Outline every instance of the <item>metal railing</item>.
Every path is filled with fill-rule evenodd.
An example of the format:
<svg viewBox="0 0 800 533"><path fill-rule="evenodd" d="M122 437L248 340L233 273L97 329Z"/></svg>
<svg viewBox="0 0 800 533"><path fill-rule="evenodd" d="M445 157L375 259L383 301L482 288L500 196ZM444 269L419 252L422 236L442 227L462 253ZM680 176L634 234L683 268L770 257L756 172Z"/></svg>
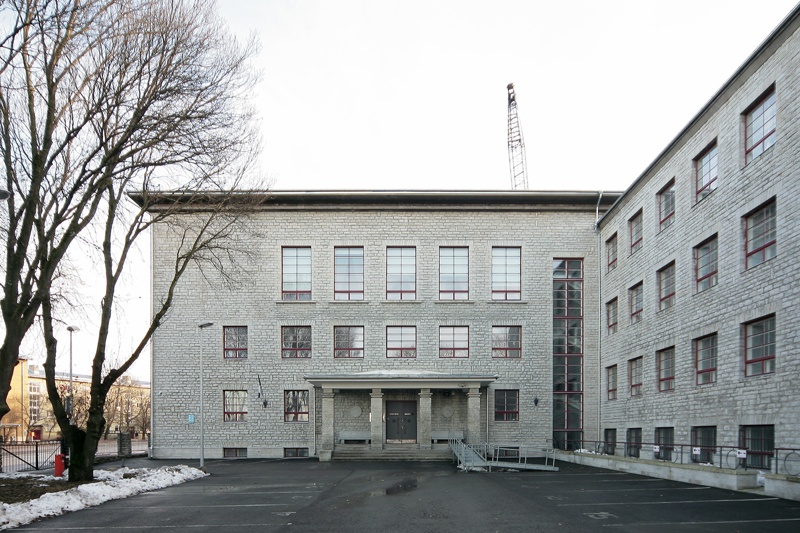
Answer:
<svg viewBox="0 0 800 533"><path fill-rule="evenodd" d="M774 473L793 476L800 476L800 448L776 448L774 451Z"/></svg>
<svg viewBox="0 0 800 533"><path fill-rule="evenodd" d="M60 453L61 445L60 440L50 440L48 441L37 441L26 443L2 444L0 452L2 455L2 473L8 473L27 471L31 471L54 468L55 454Z"/></svg>

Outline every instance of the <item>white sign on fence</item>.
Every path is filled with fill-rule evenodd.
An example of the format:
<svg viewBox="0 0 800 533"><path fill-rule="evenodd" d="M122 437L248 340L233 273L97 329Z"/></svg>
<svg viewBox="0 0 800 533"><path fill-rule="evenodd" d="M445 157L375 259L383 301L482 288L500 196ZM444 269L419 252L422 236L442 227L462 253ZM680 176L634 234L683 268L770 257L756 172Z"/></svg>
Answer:
<svg viewBox="0 0 800 533"><path fill-rule="evenodd" d="M653 453L659 453L660 451L660 446L658 445L653 445Z"/></svg>
<svg viewBox="0 0 800 533"><path fill-rule="evenodd" d="M739 449L736 450L737 454L737 458L738 458L742 459L747 457L747 450Z"/></svg>
<svg viewBox="0 0 800 533"><path fill-rule="evenodd" d="M693 447L692 450L692 455L700 455L701 453L701 448L699 447Z"/></svg>

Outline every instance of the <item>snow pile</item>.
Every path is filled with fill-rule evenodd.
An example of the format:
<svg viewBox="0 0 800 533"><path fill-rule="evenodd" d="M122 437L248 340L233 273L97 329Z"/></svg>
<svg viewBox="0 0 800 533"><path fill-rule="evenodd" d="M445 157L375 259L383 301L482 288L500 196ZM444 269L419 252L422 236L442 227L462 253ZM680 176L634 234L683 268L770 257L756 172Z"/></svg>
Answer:
<svg viewBox="0 0 800 533"><path fill-rule="evenodd" d="M200 470L182 465L152 469L142 468L138 469L122 468L115 470L95 470L94 475L98 482L85 484L65 491L45 494L37 499L26 502L0 505L0 529L7 529L30 523L39 518L58 515L98 505L110 500L124 498L140 493L164 488L209 475ZM35 476L43 480L62 479L51 476ZM26 474L15 474L3 477L20 477Z"/></svg>

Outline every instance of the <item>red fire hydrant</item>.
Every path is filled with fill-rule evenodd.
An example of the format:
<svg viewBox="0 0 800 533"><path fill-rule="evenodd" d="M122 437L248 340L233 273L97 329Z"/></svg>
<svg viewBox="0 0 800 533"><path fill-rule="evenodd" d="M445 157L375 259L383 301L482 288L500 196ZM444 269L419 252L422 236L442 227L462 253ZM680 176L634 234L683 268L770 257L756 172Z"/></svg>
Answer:
<svg viewBox="0 0 800 533"><path fill-rule="evenodd" d="M59 477L63 475L65 468L65 454L56 454L55 457L54 472L54 476Z"/></svg>

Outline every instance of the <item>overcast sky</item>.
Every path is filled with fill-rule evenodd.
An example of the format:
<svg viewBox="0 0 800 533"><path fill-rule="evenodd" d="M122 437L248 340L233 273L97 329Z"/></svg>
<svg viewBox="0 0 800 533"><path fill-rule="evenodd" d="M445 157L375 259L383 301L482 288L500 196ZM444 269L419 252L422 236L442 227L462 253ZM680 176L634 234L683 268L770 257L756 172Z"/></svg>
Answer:
<svg viewBox="0 0 800 533"><path fill-rule="evenodd" d="M507 83L515 83L521 126L526 143L530 189L624 190L634 180L793 8L796 0L692 0L455 1L311 0L219 0L219 10L238 36L257 31L263 47L257 62L264 74L255 99L261 114L265 147L262 169L275 177L275 189L510 189L507 146Z"/></svg>

